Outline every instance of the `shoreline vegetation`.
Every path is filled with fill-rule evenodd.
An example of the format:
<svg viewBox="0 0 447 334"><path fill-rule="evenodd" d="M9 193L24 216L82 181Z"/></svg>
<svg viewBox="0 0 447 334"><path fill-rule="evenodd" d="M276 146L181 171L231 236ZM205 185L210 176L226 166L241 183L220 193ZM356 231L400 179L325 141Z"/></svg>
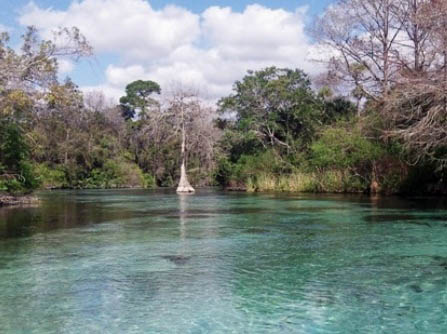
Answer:
<svg viewBox="0 0 447 334"><path fill-rule="evenodd" d="M77 28L62 28L55 34L68 44L61 46L52 41L41 40L37 30L31 26L24 35L21 49L12 48L7 32L0 36L0 191L13 195L48 188L67 188L76 189L137 187L142 188L176 187L180 178L180 166L184 166L191 187L215 186L251 192L269 191L390 194L447 194L447 29L447 2L401 1L409 6L397 6L391 1L372 0L365 7L357 0L335 2L310 30L316 42L333 56L322 60L327 70L312 78L299 69L271 67L248 71L242 79L235 82L231 93L213 104L196 89L179 84L163 87L151 80L137 80L129 83L118 103L107 99L101 91L84 93L68 78L61 82L58 72L58 58L76 60L93 55L93 49Z"/></svg>
<svg viewBox="0 0 447 334"><path fill-rule="evenodd" d="M18 195L0 194L0 208L8 206L21 206L26 205L24 206L33 205L37 205L39 204L39 200L36 196L28 195Z"/></svg>

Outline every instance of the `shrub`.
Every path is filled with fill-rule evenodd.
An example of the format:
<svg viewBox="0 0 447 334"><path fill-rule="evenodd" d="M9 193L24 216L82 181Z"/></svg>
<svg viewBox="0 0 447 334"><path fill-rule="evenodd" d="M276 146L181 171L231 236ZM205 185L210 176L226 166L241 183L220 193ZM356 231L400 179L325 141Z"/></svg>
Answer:
<svg viewBox="0 0 447 334"><path fill-rule="evenodd" d="M377 180L377 163L386 156L386 149L379 143L369 139L364 136L359 125L353 122L338 122L334 126L324 129L319 138L310 147L310 156L309 165L310 169L318 173L325 178L326 188L331 189L337 188L347 192L358 191L359 189L368 190L371 182Z"/></svg>
<svg viewBox="0 0 447 334"><path fill-rule="evenodd" d="M17 124L10 122L0 122L0 188L5 191L12 193L28 193L35 189L39 186L39 182L34 173L31 165L29 161L29 149L26 143L21 129Z"/></svg>
<svg viewBox="0 0 447 334"><path fill-rule="evenodd" d="M374 162L382 157L385 153L383 147L379 144L370 140L363 135L357 127L349 128L351 124L348 122L343 122L334 127L326 128L321 134L320 138L311 145L311 158L310 162L313 167L320 169L358 169L366 165L371 166Z"/></svg>
<svg viewBox="0 0 447 334"><path fill-rule="evenodd" d="M120 159L108 159L101 168L92 169L91 176L86 181L86 187L107 188L120 188L124 187L128 188L139 187L144 187L146 183L146 180L142 171L136 164Z"/></svg>
<svg viewBox="0 0 447 334"><path fill-rule="evenodd" d="M57 188L64 188L68 186L68 182L67 182L64 170L59 166L51 167L47 164L43 163L34 165L34 170L37 175L39 180L42 187L46 189Z"/></svg>
<svg viewBox="0 0 447 334"><path fill-rule="evenodd" d="M143 187L151 189L152 188L156 188L157 186L156 179L153 175L146 173L144 173L143 176Z"/></svg>

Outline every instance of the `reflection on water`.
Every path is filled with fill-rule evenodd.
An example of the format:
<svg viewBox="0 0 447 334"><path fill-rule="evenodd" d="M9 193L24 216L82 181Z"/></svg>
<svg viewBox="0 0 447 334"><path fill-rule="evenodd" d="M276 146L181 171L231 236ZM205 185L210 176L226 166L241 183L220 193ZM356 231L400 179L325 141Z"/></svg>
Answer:
<svg viewBox="0 0 447 334"><path fill-rule="evenodd" d="M447 328L447 212L443 200L422 199L412 200L350 196L249 195L204 191L192 196L178 196L173 192L123 191L48 192L40 194L43 204L39 207L0 209L0 333L400 333L445 333Z"/></svg>

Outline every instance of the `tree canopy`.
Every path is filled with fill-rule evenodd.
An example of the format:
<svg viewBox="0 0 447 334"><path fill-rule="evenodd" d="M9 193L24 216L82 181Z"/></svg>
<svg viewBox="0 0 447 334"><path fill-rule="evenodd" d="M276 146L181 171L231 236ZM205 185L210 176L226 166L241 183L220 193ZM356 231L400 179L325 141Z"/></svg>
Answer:
<svg viewBox="0 0 447 334"><path fill-rule="evenodd" d="M131 83L126 86L126 95L120 98L120 105L122 109L122 113L123 117L127 120L135 117L138 112L140 117L145 117L148 111L151 106L155 106L159 103L154 99L152 97L153 94L160 94L161 90L160 86L156 82L150 81L137 80Z"/></svg>
<svg viewBox="0 0 447 334"><path fill-rule="evenodd" d="M273 67L258 71L250 71L241 81L237 81L233 88L234 93L218 102L220 114L230 120L233 128L244 133L249 137L256 138L263 147L276 147L290 150L294 149L293 142L299 138L303 140L308 140L312 134L314 128L314 124L322 113L321 105L312 90L310 81L306 74L300 70L284 69Z"/></svg>

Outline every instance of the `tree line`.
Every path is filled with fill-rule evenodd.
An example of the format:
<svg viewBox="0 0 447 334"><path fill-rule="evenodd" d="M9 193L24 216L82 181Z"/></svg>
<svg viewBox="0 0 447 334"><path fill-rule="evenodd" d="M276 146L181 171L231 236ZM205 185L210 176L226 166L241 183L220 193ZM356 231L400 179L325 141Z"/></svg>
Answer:
<svg viewBox="0 0 447 334"><path fill-rule="evenodd" d="M17 51L8 46L8 34L0 36L0 189L10 192L25 192L39 187L56 188L176 187L180 176L180 167L184 159L191 184L195 186L221 185L228 188L255 191L372 192L392 193L420 192L445 192L446 154L447 89L447 0L339 0L315 21L310 30L324 57L316 60L325 64L327 71L312 79L299 69L270 67L248 72L241 80L234 83L232 93L211 105L192 88L179 85L164 88L154 81L138 80L130 83L118 104L106 99L101 92L83 94L70 79L60 82L57 75L59 57L70 57L75 60L92 54L92 48L76 28L56 31L53 41L41 41L33 27L25 33L21 50ZM185 145L182 151L182 128L186 130Z"/></svg>

